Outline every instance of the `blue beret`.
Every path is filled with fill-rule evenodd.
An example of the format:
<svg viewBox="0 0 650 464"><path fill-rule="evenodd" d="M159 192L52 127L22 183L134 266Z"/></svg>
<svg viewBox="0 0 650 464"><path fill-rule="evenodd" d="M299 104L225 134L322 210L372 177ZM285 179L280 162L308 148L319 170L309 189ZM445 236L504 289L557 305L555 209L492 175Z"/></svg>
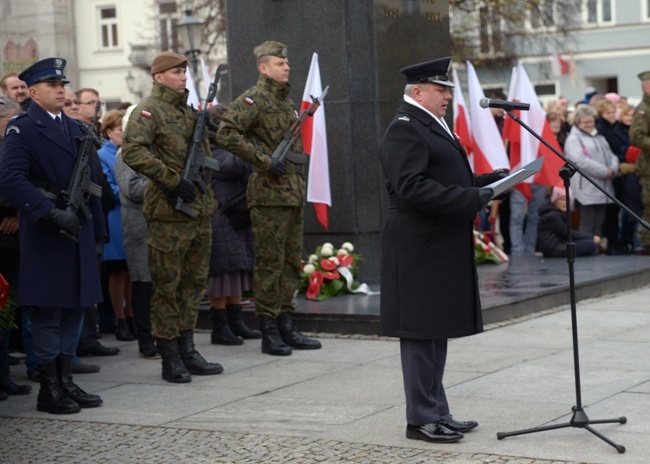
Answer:
<svg viewBox="0 0 650 464"><path fill-rule="evenodd" d="M31 87L35 84L42 82L59 82L68 83L70 82L63 73L67 61L62 58L53 57L41 60L33 64L21 72L18 77L22 80L26 82L27 87Z"/></svg>
<svg viewBox="0 0 650 464"><path fill-rule="evenodd" d="M400 72L405 75L408 84L425 83L433 83L453 88L455 84L450 80L451 56L442 58L413 65L401 69Z"/></svg>

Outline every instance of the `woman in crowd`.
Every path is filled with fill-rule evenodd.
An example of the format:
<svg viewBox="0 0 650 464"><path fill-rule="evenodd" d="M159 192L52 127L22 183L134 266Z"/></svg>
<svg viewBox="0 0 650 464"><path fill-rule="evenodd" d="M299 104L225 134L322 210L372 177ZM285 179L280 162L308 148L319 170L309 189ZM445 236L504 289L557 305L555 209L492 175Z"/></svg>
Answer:
<svg viewBox="0 0 650 464"><path fill-rule="evenodd" d="M597 132L595 126L597 114L595 109L589 106L582 106L575 112L574 124L565 143L565 156L579 167L581 171L595 181L599 186L612 195L614 194L612 179L616 176L619 166L619 160L612 152L605 138ZM572 179L571 188L580 213L580 223L579 230L588 234L601 236L607 203L612 203L597 187L593 185L580 174L576 174Z"/></svg>
<svg viewBox="0 0 650 464"><path fill-rule="evenodd" d="M546 116L552 131L556 138L563 151L566 139L568 136L563 120L561 116L558 112L552 111L548 112Z"/></svg>
<svg viewBox="0 0 650 464"><path fill-rule="evenodd" d="M252 289L252 274L254 263L254 247L250 219L246 203L246 189L252 166L215 144L215 133L210 134L212 156L220 162L220 170L212 174L212 187L219 206L212 218L212 246L209 271L208 292L211 307L210 312L213 327L211 339L212 344L241 345L244 339L260 339L262 334L249 328L243 323L241 302L243 292ZM216 127L220 124L227 108L223 105L217 105L209 109L210 120Z"/></svg>
<svg viewBox="0 0 650 464"><path fill-rule="evenodd" d="M140 355L147 359L159 359L160 355L153 338L150 317L152 283L148 265L148 249L145 241L147 234L147 223L142 211L147 178L126 165L122 158L121 150L117 150L115 170L120 196L120 202L122 206L122 220L123 242L130 278L132 282L132 304L137 335ZM124 131L131 114L136 105L132 105L126 111L122 126Z"/></svg>
<svg viewBox="0 0 650 464"><path fill-rule="evenodd" d="M542 252L545 257L567 257L567 252L568 233L566 216L567 204L567 200L564 188L557 187L553 187L550 199L539 209L539 216L537 246L538 250ZM572 230L572 240L575 246L576 254L578 256L592 255L597 253L600 240L599 236L583 232Z"/></svg>
<svg viewBox="0 0 650 464"><path fill-rule="evenodd" d="M106 141L102 148L98 151L104 173L113 191L116 201L116 207L108 215L108 224L109 240L104 249L104 259L103 264L108 274L108 285L110 297L116 321L116 339L124 341L131 341L135 339L133 332L133 318L131 294L131 284L124 250L122 229L121 206L119 199L119 187L115 173L116 153L122 144L123 138L122 123L124 111L113 110L108 112L103 118L101 131ZM127 318L131 319L127 323Z"/></svg>

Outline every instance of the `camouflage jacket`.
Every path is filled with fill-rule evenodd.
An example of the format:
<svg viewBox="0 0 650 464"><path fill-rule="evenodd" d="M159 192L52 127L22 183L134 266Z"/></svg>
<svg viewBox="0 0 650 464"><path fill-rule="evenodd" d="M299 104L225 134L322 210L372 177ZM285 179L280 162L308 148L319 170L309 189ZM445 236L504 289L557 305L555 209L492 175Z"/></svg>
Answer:
<svg viewBox="0 0 650 464"><path fill-rule="evenodd" d="M183 221L189 219L185 214L174 210L167 197L171 191L179 184L196 120L196 111L186 105L188 92L180 93L170 88L154 82L151 96L143 100L133 111L129 119L124 137L122 152L124 162L137 172L144 174L149 180L146 185L143 209L146 220ZM197 215L197 218L211 216L216 207L216 201L211 190L208 171L205 179L209 190L203 194L198 188L196 200L188 204ZM211 154L206 132L204 153Z"/></svg>
<svg viewBox="0 0 650 464"><path fill-rule="evenodd" d="M261 74L257 84L243 93L231 104L220 125L217 136L219 146L231 152L243 160L253 165L254 171L249 180L247 194L249 206L303 206L305 199L305 182L298 167L287 161L287 173L281 179L271 175L267 171L270 164L270 157L281 141L284 134L297 116L293 102L288 96L290 89L289 84L281 84ZM298 154L303 152L302 143L299 138L291 149Z"/></svg>
<svg viewBox="0 0 650 464"><path fill-rule="evenodd" d="M636 107L632 123L629 131L630 143L635 146L641 148L642 151L637 160L636 175L643 177L650 177L650 95L645 94L640 104Z"/></svg>

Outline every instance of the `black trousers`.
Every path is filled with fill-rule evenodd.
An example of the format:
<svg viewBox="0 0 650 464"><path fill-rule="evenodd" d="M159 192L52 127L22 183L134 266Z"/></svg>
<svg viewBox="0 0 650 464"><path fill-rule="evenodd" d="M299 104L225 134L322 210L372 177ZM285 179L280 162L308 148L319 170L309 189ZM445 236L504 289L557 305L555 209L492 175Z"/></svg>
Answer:
<svg viewBox="0 0 650 464"><path fill-rule="evenodd" d="M443 416L449 414L449 407L444 388L442 383L447 354L447 339L422 340L410 339L400 339L400 351L406 402L406 415L407 423L413 425L421 425L438 421Z"/></svg>

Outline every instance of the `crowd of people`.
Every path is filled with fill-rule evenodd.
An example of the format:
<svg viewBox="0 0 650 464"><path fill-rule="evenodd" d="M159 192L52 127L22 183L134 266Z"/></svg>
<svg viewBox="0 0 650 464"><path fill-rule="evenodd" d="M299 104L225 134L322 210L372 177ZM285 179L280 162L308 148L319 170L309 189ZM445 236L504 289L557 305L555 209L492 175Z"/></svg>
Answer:
<svg viewBox="0 0 650 464"><path fill-rule="evenodd" d="M8 365L21 362L8 354L12 349L24 353L28 379L41 384L36 402L37 410L64 415L103 404L100 396L85 392L73 380L73 374L97 373L101 366L83 363L78 356L118 356L120 348L101 345L100 338L110 332L120 341L137 341L142 358L162 360L162 378L173 383L189 383L193 375L216 375L225 369L220 363L207 361L196 349L193 335L202 298L209 299L213 345L241 345L246 340L261 339L261 352L276 356L290 356L294 349L319 349L321 342L304 336L293 324L294 296L300 277L303 211L306 187L300 166L270 156L295 117L295 104L289 97L289 68L286 44L268 41L253 50L259 73L258 83L228 107L219 104L205 109L209 123L203 132L195 134L197 110L187 104L186 75L187 57L165 51L152 60L152 94L137 105L125 103L103 115L99 90L86 88L74 91L65 75L66 59L56 57L38 61L20 73L7 74L1 80L0 119L0 247L0 272L15 292L17 330L6 329L0 335L0 399L32 392L32 386L13 383ZM181 175L193 136L201 138L203 153L219 162L219 170L204 169L198 179ZM261 332L246 325L242 312L243 295L252 290ZM75 185L82 200L75 204L72 179L88 179ZM291 150L302 153L299 141Z"/></svg>
<svg viewBox="0 0 650 464"><path fill-rule="evenodd" d="M584 98L571 107L569 101L563 97L547 104L545 109L547 121L564 156L578 167L580 172L572 176L569 202L572 210L571 223L580 237L588 235L593 239L590 246L582 248L582 254L605 253L609 255L648 254L650 241L642 242L640 237L643 231L636 219L604 194L601 189L616 198L638 216L644 216L644 206L640 177L644 171L636 161L648 140L639 135L637 142L631 140L630 128L635 117L639 118L638 126L648 131L643 108L635 113L635 107L627 103L627 98L614 93L600 94L588 87ZM498 201L499 229L502 235L504 251L510 255L530 255L539 251L545 256L566 256L566 245L561 252L557 240L567 242L566 230L560 233L556 221L558 191L552 187L533 183L526 195L517 188ZM505 113L502 109L491 108L497 127L503 133ZM648 73L641 73L639 77L644 89L644 99L648 98ZM506 100L504 93L494 93L491 98ZM596 182L596 186L583 177L582 173ZM566 201L565 191L560 201ZM566 204L559 210L566 211ZM483 228L489 227L489 223L484 223Z"/></svg>

